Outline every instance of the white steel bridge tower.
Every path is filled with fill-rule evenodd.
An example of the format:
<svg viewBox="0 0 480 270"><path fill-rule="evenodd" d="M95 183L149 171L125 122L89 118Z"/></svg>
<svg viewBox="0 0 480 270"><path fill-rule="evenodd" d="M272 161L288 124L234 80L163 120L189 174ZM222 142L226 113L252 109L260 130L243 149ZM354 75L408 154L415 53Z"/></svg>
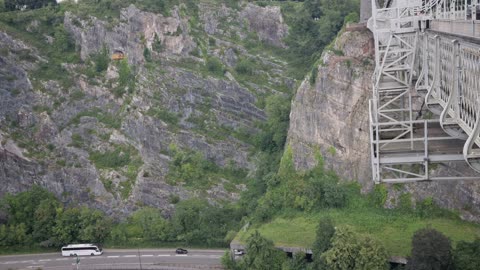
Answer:
<svg viewBox="0 0 480 270"><path fill-rule="evenodd" d="M401 183L419 181L480 178L480 174L476 177L468 177L453 175L438 177L432 177L429 172L431 164L449 162L467 162L475 171L480 172L480 6L480 0L372 0L372 17L367 24L375 37L375 59L376 67L373 77L373 97L369 103L372 174L375 182Z"/></svg>

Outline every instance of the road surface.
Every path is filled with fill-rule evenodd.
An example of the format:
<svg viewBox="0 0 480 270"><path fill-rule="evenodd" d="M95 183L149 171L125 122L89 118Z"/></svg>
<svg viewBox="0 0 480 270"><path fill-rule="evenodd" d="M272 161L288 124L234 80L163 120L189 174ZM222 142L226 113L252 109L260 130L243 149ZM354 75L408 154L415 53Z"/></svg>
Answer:
<svg viewBox="0 0 480 270"><path fill-rule="evenodd" d="M200 269L222 269L220 259L226 250L189 250L188 254L175 254L175 249L144 249L138 250L134 249L126 250L107 250L100 256L81 256L78 269L83 270L108 269L168 269L177 270ZM26 269L59 270L68 270L77 269L75 257L62 257L60 252L54 253L23 255L0 256L0 270L21 270Z"/></svg>

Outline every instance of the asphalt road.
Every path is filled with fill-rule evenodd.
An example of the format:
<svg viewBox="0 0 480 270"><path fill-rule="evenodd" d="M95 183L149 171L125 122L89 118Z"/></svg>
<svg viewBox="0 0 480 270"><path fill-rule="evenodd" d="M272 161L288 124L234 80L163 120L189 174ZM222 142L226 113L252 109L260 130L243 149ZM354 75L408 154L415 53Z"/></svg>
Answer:
<svg viewBox="0 0 480 270"><path fill-rule="evenodd" d="M84 270L107 269L168 269L177 270L200 269L222 269L220 259L226 250L203 250L189 249L187 254L175 254L175 249L142 249L138 251L134 249L128 250L107 250L100 256L81 256L78 269ZM68 270L77 269L76 263L76 259L71 257L62 257L60 252L54 253L23 255L0 256L0 270L40 269L45 270L53 269L58 270Z"/></svg>

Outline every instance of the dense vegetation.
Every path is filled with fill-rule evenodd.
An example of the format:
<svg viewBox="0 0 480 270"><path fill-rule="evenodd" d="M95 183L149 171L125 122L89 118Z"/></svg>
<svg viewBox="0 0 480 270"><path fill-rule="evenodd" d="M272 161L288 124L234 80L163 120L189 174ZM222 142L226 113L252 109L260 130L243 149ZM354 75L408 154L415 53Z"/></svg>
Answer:
<svg viewBox="0 0 480 270"><path fill-rule="evenodd" d="M1 210L7 214L7 222L0 225L0 247L7 247L11 250L25 246L58 247L68 243L85 242L106 243L112 246L153 245L168 245L168 243L178 243L208 247L215 247L226 246L231 240L239 228L240 222L244 214L242 210L232 205L213 206L203 199L192 199L180 201L172 198L172 202L177 203L175 215L169 220L165 219L158 209L146 207L140 208L124 221L117 222L106 216L100 211L85 207L64 207L60 201L51 193L35 185L31 190L13 195L8 195L1 200Z"/></svg>

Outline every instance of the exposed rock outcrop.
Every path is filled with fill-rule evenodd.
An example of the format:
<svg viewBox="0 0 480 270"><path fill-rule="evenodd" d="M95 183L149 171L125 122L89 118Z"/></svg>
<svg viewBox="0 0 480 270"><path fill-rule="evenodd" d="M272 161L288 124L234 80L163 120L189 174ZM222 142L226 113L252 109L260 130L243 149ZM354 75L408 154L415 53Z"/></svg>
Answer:
<svg viewBox="0 0 480 270"><path fill-rule="evenodd" d="M106 22L98 19L92 16L87 19L83 19L76 16L69 12L66 13L64 21L65 27L75 38L76 44L80 49L80 54L82 59L86 59L93 54L99 52L105 45L110 52L117 50L125 52L130 63L139 64L145 61L143 53L145 46L152 51L152 46L156 38L161 43L167 53L181 55L187 55L196 45L188 34L188 23L186 18L180 18L177 9L173 10L172 17L164 17L163 15L146 12L141 11L132 4L127 8L122 10L118 21Z"/></svg>
<svg viewBox="0 0 480 270"><path fill-rule="evenodd" d="M254 170L254 164L249 158L250 144L233 137L232 132L242 132L248 136L258 132L258 123L266 120L265 112L258 105L258 93L265 94L272 90L262 85L251 86L237 81L231 73L213 76L205 67L205 59L216 56L226 66L234 69L239 57L252 57L245 48L222 38L235 33L244 38L248 30L239 23L219 24L219 14L243 23L240 11L222 6L200 7L199 15L204 25L192 26L182 7L175 7L168 17L140 10L132 5L120 11L120 17L106 20L91 16L83 17L72 11L64 14L63 26L72 37L82 61L61 64L65 81L53 80L35 73L41 65L49 65L52 60L31 44L26 44L5 33L0 34L0 68L0 195L24 191L35 184L45 187L67 204L80 204L100 209L111 215L123 217L142 205L159 207L167 217L174 209L171 198L177 196L182 199L198 196L206 197L210 202L237 200L245 184L231 183L227 176L201 191L178 184L166 183L172 159L171 145L198 153L221 167L233 166L238 169ZM286 28L279 10L248 7L252 22L252 29L269 40L281 42ZM104 72L95 72L95 58L105 47L110 54L117 50L124 52L130 68L134 73L135 91L115 92L122 75L121 64L112 60ZM284 77L285 63L277 63L254 56L265 66L272 66L271 70L264 71L269 79L266 85L288 82L291 87L293 80ZM99 166L92 156L100 153L129 154L136 165ZM55 43L55 37L43 38L41 21L32 21L18 31L29 31L33 35L38 35L49 46ZM266 24L254 23L260 16L274 18ZM206 50L197 47L209 42L209 37L217 41ZM276 29L274 33L266 33L269 27ZM151 59L145 59L146 52L151 52ZM193 26L196 36L192 37Z"/></svg>
<svg viewBox="0 0 480 270"><path fill-rule="evenodd" d="M322 63L318 68L315 82L312 86L308 79L304 81L298 90L292 104L290 127L288 137L288 144L292 147L296 168L303 170L311 168L316 164L315 153L317 149L321 151L329 167L333 169L346 179L358 180L366 184L370 181L368 118L367 104L371 94L371 75L373 71L372 57L373 49L371 35L366 31L344 32L336 41L334 51L327 50L322 57Z"/></svg>
<svg viewBox="0 0 480 270"><path fill-rule="evenodd" d="M287 36L288 32L288 26L284 23L282 14L281 13L280 7L276 6L259 7L258 5L248 4L245 9L240 13L241 17L247 20L250 31L255 31L258 35L259 39L269 44L280 47L284 47L283 38Z"/></svg>

